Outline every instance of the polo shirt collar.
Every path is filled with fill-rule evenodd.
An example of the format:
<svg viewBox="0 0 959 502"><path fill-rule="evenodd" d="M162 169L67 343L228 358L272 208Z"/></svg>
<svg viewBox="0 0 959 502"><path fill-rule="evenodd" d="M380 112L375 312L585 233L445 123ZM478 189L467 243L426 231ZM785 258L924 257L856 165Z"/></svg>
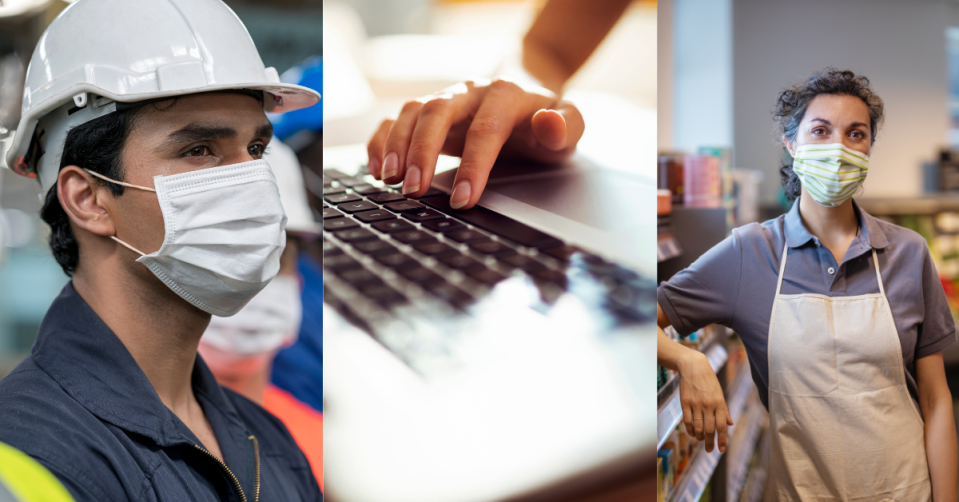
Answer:
<svg viewBox="0 0 959 502"><path fill-rule="evenodd" d="M49 374L75 400L100 419L122 429L151 438L160 446L169 446L196 441L195 437L183 423L163 404L152 385L122 342L79 295L70 281L54 301L40 326L37 339L31 353L38 366ZM236 410L199 355L193 369L192 382L195 394L201 395L236 425L242 428L242 423Z"/></svg>
<svg viewBox="0 0 959 502"><path fill-rule="evenodd" d="M888 240L877 219L864 211L853 198L852 203L861 224L861 232L857 240L862 244L877 249L882 249L888 246ZM802 247L810 241L817 240L808 230L803 223L799 211L800 199L796 199L790 211L785 215L784 226L787 247L794 248Z"/></svg>

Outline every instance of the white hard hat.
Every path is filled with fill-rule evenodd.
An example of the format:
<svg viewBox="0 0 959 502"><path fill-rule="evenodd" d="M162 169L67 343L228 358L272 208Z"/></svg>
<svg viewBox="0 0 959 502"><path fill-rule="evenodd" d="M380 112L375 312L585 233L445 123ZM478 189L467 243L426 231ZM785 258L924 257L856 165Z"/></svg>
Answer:
<svg viewBox="0 0 959 502"><path fill-rule="evenodd" d="M252 40L239 18L221 0L81 0L70 5L51 23L38 42L28 67L24 89L21 119L10 149L5 154L6 164L21 175L40 178L44 195L56 181L64 141L70 128L115 111L119 103L130 103L218 90L242 90L261 91L265 110L278 113L315 105L321 96L307 87L281 83L275 68L265 68Z"/></svg>
<svg viewBox="0 0 959 502"><path fill-rule="evenodd" d="M287 145L274 138L269 144L263 158L267 160L273 171L277 182L282 205L287 217L286 231L295 233L320 234L319 226L314 219L307 200L301 165L294 151Z"/></svg>

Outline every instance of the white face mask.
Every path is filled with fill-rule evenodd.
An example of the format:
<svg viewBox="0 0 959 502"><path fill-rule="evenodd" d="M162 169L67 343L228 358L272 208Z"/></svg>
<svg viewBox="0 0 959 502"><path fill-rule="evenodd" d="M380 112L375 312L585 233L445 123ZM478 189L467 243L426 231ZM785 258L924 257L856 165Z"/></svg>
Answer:
<svg viewBox="0 0 959 502"><path fill-rule="evenodd" d="M92 175L127 187L156 192L164 220L165 236L161 247L153 253L145 254L114 236L110 238L141 255L137 262L144 264L168 287L194 306L216 316L230 316L235 314L270 282L278 272L280 256L285 246L285 217L274 176L267 162L262 159L168 176L154 176L155 189L115 181L90 171Z"/></svg>
<svg viewBox="0 0 959 502"><path fill-rule="evenodd" d="M798 147L794 155L793 168L807 192L821 205L829 207L836 207L852 196L862 184L867 176L869 159L868 155L848 148L840 143L835 144L805 144Z"/></svg>
<svg viewBox="0 0 959 502"><path fill-rule="evenodd" d="M270 353L294 342L298 334L302 316L299 282L293 277L279 275L234 316L228 318L213 316L209 326L202 337L201 341L223 352L238 356L247 356Z"/></svg>

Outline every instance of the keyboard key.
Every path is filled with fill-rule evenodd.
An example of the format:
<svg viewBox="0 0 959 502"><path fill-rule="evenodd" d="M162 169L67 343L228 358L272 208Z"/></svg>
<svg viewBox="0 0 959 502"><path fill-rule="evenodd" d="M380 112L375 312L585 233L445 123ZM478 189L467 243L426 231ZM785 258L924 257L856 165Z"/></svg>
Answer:
<svg viewBox="0 0 959 502"><path fill-rule="evenodd" d="M367 201L357 201L355 202L348 202L342 203L337 206L337 209L349 213L355 213L359 212L380 209L377 205Z"/></svg>
<svg viewBox="0 0 959 502"><path fill-rule="evenodd" d="M468 256L458 253L449 253L451 254L442 255L436 258L443 264L451 268L461 270L474 266L482 265L479 262Z"/></svg>
<svg viewBox="0 0 959 502"><path fill-rule="evenodd" d="M323 187L323 196L337 194L346 192L346 188L341 186L332 186L328 187Z"/></svg>
<svg viewBox="0 0 959 502"><path fill-rule="evenodd" d="M429 242L428 241L415 244L414 249L428 256L436 256L445 253L455 251L455 249L446 244L437 241Z"/></svg>
<svg viewBox="0 0 959 502"><path fill-rule="evenodd" d="M487 235L471 229L466 229L444 234L447 237L458 242L465 243L473 240L482 239L488 239Z"/></svg>
<svg viewBox="0 0 959 502"><path fill-rule="evenodd" d="M341 178L348 177L348 175L334 168L323 169L323 176L331 178L335 180Z"/></svg>
<svg viewBox="0 0 959 502"><path fill-rule="evenodd" d="M443 282L442 277L425 267L420 266L418 267L409 267L399 272L399 274L409 280L419 284L424 284L438 282Z"/></svg>
<svg viewBox="0 0 959 502"><path fill-rule="evenodd" d="M527 272L534 273L547 269L544 265L527 256L513 252L511 253L504 253L498 256L497 259L509 267L518 268Z"/></svg>
<svg viewBox="0 0 959 502"><path fill-rule="evenodd" d="M425 221L444 218L444 215L432 209L425 208L421 210L409 211L402 213L403 217L415 222L421 222Z"/></svg>
<svg viewBox="0 0 959 502"><path fill-rule="evenodd" d="M402 201L398 201L385 204L384 207L389 210L395 212L400 212L418 210L426 208L421 204L413 200L404 200Z"/></svg>
<svg viewBox="0 0 959 502"><path fill-rule="evenodd" d="M363 253L372 255L374 254L399 252L399 250L391 243L387 240L381 239L377 239L373 240L368 240L354 244L354 248Z"/></svg>
<svg viewBox="0 0 959 502"><path fill-rule="evenodd" d="M423 226L436 232L450 232L467 228L464 225L452 219L445 218L438 220L431 220L423 222Z"/></svg>
<svg viewBox="0 0 959 502"><path fill-rule="evenodd" d="M447 282L426 283L426 289L435 295L455 306L462 309L475 301L472 296Z"/></svg>
<svg viewBox="0 0 959 502"><path fill-rule="evenodd" d="M344 203L358 201L362 198L355 194L345 193L340 194L335 194L324 196L324 199L331 204L338 205Z"/></svg>
<svg viewBox="0 0 959 502"><path fill-rule="evenodd" d="M365 240L377 238L377 236L368 230L361 228L353 228L349 229L336 231L334 235L345 242L357 242Z"/></svg>
<svg viewBox="0 0 959 502"><path fill-rule="evenodd" d="M451 209L448 196L442 195L441 196L427 197L420 199L420 201L440 211L454 216L459 219L524 246L530 247L543 248L557 245L560 241L544 233L503 215L479 206L475 206L471 209L463 211Z"/></svg>
<svg viewBox="0 0 959 502"><path fill-rule="evenodd" d="M333 231L345 229L359 226L359 223L350 218L340 217L325 219L323 222L323 229L326 231Z"/></svg>
<svg viewBox="0 0 959 502"><path fill-rule="evenodd" d="M396 201L403 200L407 199L403 195L393 192L384 192L382 193L372 194L367 198L370 200L381 204Z"/></svg>
<svg viewBox="0 0 959 502"><path fill-rule="evenodd" d="M338 255L343 254L342 250L331 242L324 240L323 243L323 256L325 257L330 256L334 256Z"/></svg>
<svg viewBox="0 0 959 502"><path fill-rule="evenodd" d="M422 197L430 197L440 195L446 195L448 194L444 191L436 188L431 187Z"/></svg>
<svg viewBox="0 0 959 502"><path fill-rule="evenodd" d="M471 267L466 270L466 275L480 283L488 285L493 285L505 279L505 277L499 273L480 264L479 266Z"/></svg>
<svg viewBox="0 0 959 502"><path fill-rule="evenodd" d="M324 207L322 213L324 219L338 217L343 216L343 213L334 208L330 207Z"/></svg>
<svg viewBox="0 0 959 502"><path fill-rule="evenodd" d="M564 274L555 270L549 269L542 269L531 274L534 278L558 285L564 289L567 287L568 281L567 276Z"/></svg>
<svg viewBox="0 0 959 502"><path fill-rule="evenodd" d="M373 259L385 266L395 270L400 270L412 267L420 266L419 262L402 253L398 252L396 253L386 253L374 255Z"/></svg>
<svg viewBox="0 0 959 502"><path fill-rule="evenodd" d="M380 193L384 191L384 189L369 184L363 183L365 184L359 184L351 187L354 192L364 195L376 194Z"/></svg>
<svg viewBox="0 0 959 502"><path fill-rule="evenodd" d="M472 249L482 254L489 255L494 255L506 251L513 250L500 242L488 239L480 239L469 241L467 245Z"/></svg>
<svg viewBox="0 0 959 502"><path fill-rule="evenodd" d="M352 177L343 177L338 179L337 178L337 182L342 185L348 187L352 187L362 185L369 185L363 180L358 178Z"/></svg>
<svg viewBox="0 0 959 502"><path fill-rule="evenodd" d="M408 230L408 231L393 233L392 237L402 242L409 244L425 241L435 241L434 237L426 232L421 230Z"/></svg>
<svg viewBox="0 0 959 502"><path fill-rule="evenodd" d="M566 245L561 245L559 246L551 247L547 249L540 250L540 252L564 262L568 262L571 256L579 250L574 247Z"/></svg>
<svg viewBox="0 0 959 502"><path fill-rule="evenodd" d="M374 229L386 233L392 233L413 230L416 228L410 223L396 219L392 220L380 221L372 225Z"/></svg>
<svg viewBox="0 0 959 502"><path fill-rule="evenodd" d="M367 211L355 213L354 217L365 223L370 223L383 220L394 219L395 217L393 213L382 209L377 208L376 210Z"/></svg>
<svg viewBox="0 0 959 502"><path fill-rule="evenodd" d="M372 285L359 288L363 294L380 305L386 307L398 305L406 302L406 298L394 289L384 284Z"/></svg>
<svg viewBox="0 0 959 502"><path fill-rule="evenodd" d="M353 269L343 270L337 273L338 276L355 287L357 286L382 284L382 280L372 272L364 268Z"/></svg>
<svg viewBox="0 0 959 502"><path fill-rule="evenodd" d="M334 179L325 174L323 176L323 186L326 187L331 186L331 185L334 180Z"/></svg>
<svg viewBox="0 0 959 502"><path fill-rule="evenodd" d="M331 270L335 272L357 268L361 268L361 264L346 254L342 254L329 257L324 257L323 262L323 267Z"/></svg>

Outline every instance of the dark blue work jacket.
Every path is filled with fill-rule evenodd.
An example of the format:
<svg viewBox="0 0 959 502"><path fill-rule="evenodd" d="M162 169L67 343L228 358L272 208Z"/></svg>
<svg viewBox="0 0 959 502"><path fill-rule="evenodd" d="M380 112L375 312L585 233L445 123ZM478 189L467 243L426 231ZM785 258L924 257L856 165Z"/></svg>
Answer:
<svg viewBox="0 0 959 502"><path fill-rule="evenodd" d="M30 355L0 383L0 439L32 456L56 475L79 502L142 501L314 501L323 499L308 462L283 424L260 406L218 385L212 373L198 355L192 377L193 390L218 440L225 464L206 452L194 434L162 403L153 387L124 345L77 293L70 282L53 303L43 321Z"/></svg>

